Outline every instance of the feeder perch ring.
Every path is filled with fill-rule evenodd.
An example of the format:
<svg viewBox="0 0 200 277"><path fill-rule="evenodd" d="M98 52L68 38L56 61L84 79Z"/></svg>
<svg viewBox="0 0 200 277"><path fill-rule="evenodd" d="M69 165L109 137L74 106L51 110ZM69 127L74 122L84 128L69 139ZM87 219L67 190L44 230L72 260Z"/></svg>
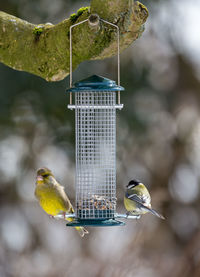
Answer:
<svg viewBox="0 0 200 277"><path fill-rule="evenodd" d="M83 220L79 220L76 218L76 214L65 214L65 220L73 218L74 219L73 221L66 224L66 226L71 227L83 227L87 226L94 227L105 227L118 226L122 226L126 224L116 219L140 219L141 216L139 215L132 215L122 214L116 213L113 219L98 219ZM64 219L63 214L59 214L54 217L56 219Z"/></svg>

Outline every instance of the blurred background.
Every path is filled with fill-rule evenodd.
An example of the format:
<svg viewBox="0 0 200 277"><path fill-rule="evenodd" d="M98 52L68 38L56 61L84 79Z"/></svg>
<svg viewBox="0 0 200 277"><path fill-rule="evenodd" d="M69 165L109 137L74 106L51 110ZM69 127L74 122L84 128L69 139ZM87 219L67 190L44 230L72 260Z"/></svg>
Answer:
<svg viewBox="0 0 200 277"><path fill-rule="evenodd" d="M126 227L100 228L89 228L90 234L82 240L73 229L65 227L65 222L51 219L42 211L34 197L36 168L43 166L51 168L57 178L67 189L67 193L74 204L74 177L75 173L74 146L75 142L74 131L74 112L67 109L68 97L65 91L69 83L69 79L54 83L48 83L40 78L27 73L16 71L0 64L0 218L0 277L36 277L40 276L57 277L86 277L160 277L171 276L175 277L200 276L200 118L200 1L173 0L157 1L143 0L150 14L146 24L146 29L142 37L121 54L121 82L126 91L120 96L125 108L117 114L117 182L118 212L124 212L123 203L124 186L134 177L148 184L152 197L153 207L165 215L167 220L163 221L151 215L146 215L137 221L128 220ZM11 14L36 24L50 22L55 24L66 18L81 7L90 5L89 1L61 0L8 0L0 2L0 10ZM95 73L116 80L116 57L102 61L84 62L74 73L74 79L79 80Z"/></svg>

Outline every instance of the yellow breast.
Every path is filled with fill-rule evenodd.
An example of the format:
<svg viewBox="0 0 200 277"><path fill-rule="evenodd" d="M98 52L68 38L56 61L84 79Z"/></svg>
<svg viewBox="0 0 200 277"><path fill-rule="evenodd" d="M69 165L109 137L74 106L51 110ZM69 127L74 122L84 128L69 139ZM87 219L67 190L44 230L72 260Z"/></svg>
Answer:
<svg viewBox="0 0 200 277"><path fill-rule="evenodd" d="M125 197L124 198L124 205L127 211L134 211L136 209L136 205L135 202Z"/></svg>
<svg viewBox="0 0 200 277"><path fill-rule="evenodd" d="M54 187L48 187L44 185L39 185L36 187L35 194L36 196L39 201L40 205L47 214L54 216L58 214L58 213L67 212L66 206L63 198L59 195Z"/></svg>
<svg viewBox="0 0 200 277"><path fill-rule="evenodd" d="M134 201L125 197L124 198L124 205L127 211L137 215L145 214L148 212L138 207L138 204Z"/></svg>

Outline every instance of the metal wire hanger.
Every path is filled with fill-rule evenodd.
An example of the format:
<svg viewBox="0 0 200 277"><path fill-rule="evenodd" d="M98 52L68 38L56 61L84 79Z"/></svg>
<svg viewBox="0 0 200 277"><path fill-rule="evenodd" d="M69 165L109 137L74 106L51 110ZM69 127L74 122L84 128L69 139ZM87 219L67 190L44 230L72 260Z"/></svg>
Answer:
<svg viewBox="0 0 200 277"><path fill-rule="evenodd" d="M89 22L90 26L96 26L100 23L98 22L101 21L117 29L117 74L118 78L117 83L119 87L120 85L120 38L119 27L115 24L109 22L101 18L96 14L91 14L88 19L86 19L80 22L70 26L70 87L71 89L73 85L72 70L72 30L73 28L86 22ZM120 91L118 91L118 105L120 105ZM72 92L70 92L70 105L72 105Z"/></svg>

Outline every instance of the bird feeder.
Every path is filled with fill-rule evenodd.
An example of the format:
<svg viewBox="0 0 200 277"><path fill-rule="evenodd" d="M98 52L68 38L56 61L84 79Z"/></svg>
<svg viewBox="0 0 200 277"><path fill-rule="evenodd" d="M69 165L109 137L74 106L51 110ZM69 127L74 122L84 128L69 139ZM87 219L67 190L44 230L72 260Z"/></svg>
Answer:
<svg viewBox="0 0 200 277"><path fill-rule="evenodd" d="M73 221L67 224L67 226L107 226L124 225L124 223L116 219L119 217L127 217L125 216L119 216L116 212L116 110L124 108L120 101L120 91L125 90L120 85L119 41L119 31L118 26L101 19L100 20L105 23L111 25L117 29L118 45L118 83L109 79L95 75L91 76L72 85L72 28L90 20L88 19L71 26L70 31L70 88L66 91L70 93L70 103L67 108L75 111L76 154L76 175L75 180L76 202L75 213Z"/></svg>

